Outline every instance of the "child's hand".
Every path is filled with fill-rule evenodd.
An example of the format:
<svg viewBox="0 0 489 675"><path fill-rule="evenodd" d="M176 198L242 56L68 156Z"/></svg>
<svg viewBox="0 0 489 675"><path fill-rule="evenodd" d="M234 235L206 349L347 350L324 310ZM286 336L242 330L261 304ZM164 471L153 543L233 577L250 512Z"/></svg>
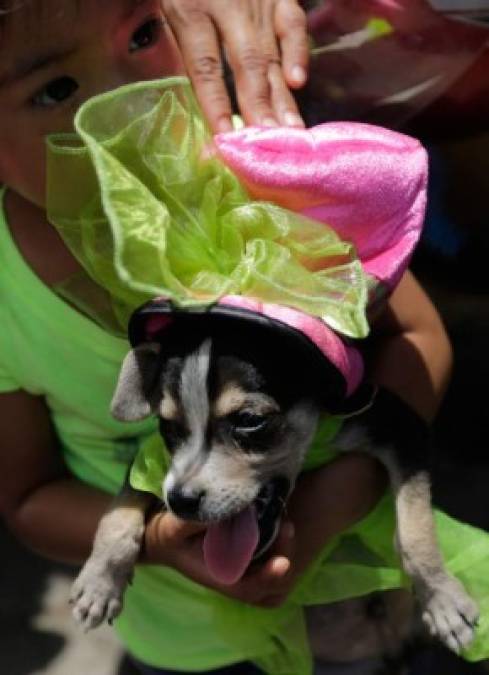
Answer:
<svg viewBox="0 0 489 675"><path fill-rule="evenodd" d="M218 583L211 577L204 563L203 550L203 535L206 528L204 524L185 521L168 512L162 512L155 515L147 525L145 536L144 562L152 564L162 564L173 568L194 581L235 599L252 604L271 606L267 596L283 595L284 583L288 576L292 556L293 534L291 525L282 525L275 547L277 551L264 563L258 567L249 571L240 581L231 586Z"/></svg>
<svg viewBox="0 0 489 675"><path fill-rule="evenodd" d="M280 531L269 558L258 566L252 566L239 582L231 586L219 584L209 575L204 562L202 544L205 524L186 522L167 512L158 514L147 524L145 561L172 567L194 581L241 601L265 607L274 607L280 605L291 591L299 576L315 558L330 538L367 514L381 496L386 484L385 473L377 462L369 457L350 454L339 458L325 466L302 476L289 502L287 520L283 522Z"/></svg>
<svg viewBox="0 0 489 675"><path fill-rule="evenodd" d="M283 523L282 530L287 527L290 533L289 538L279 537L272 551L273 559L285 557L289 564L287 571L260 601L260 606L277 607L288 597L299 577L313 561L333 536L346 529L369 513L383 494L386 484L386 472L377 461L369 457L352 453L341 457L323 467L302 475L288 503L287 512L288 523Z"/></svg>

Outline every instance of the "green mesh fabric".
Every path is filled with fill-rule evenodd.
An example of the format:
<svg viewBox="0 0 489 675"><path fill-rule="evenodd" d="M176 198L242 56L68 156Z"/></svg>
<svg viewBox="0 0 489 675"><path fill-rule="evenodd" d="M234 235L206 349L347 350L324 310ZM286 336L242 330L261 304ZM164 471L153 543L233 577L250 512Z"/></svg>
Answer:
<svg viewBox="0 0 489 675"><path fill-rule="evenodd" d="M352 245L340 240L331 228L269 203L252 201L231 171L213 155L211 139L186 78L172 78L165 80L132 84L87 101L76 115L75 125L78 135L55 135L48 138L48 216L92 280L74 279L59 290L104 326L125 329L129 314L146 301L163 295L181 306L209 304L227 294L240 294L289 306L320 317L334 329L348 336L361 337L369 332L365 314L368 282ZM94 298L93 281L105 291L105 297Z"/></svg>

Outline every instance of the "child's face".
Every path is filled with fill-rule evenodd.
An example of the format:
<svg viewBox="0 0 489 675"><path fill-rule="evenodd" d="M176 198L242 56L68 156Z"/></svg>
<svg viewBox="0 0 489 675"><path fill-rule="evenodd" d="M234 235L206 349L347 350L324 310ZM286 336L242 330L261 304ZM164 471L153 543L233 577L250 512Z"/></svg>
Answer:
<svg viewBox="0 0 489 675"><path fill-rule="evenodd" d="M175 43L167 27L162 21L160 0L32 0L25 8L15 11L0 34L0 181L30 201L43 206L45 189L45 136L50 133L72 131L74 114L82 102L94 95L130 82L161 77L183 71Z"/></svg>

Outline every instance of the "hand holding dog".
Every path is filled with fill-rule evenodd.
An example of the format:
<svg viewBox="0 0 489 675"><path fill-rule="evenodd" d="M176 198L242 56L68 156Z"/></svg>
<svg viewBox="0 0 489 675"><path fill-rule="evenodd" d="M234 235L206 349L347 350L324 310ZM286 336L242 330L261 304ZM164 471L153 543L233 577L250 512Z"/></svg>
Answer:
<svg viewBox="0 0 489 675"><path fill-rule="evenodd" d="M182 520L169 512L162 512L155 515L149 522L146 528L143 562L152 564L160 564L174 568L188 578L200 584L240 601L261 606L273 606L273 601L269 602L270 597L285 597L289 588L289 571L293 557L294 537L294 529L290 522L283 523L275 544L273 553L266 562L249 570L236 584L226 585L216 582L206 569L203 553L203 535L207 525Z"/></svg>
<svg viewBox="0 0 489 675"><path fill-rule="evenodd" d="M292 534L286 541L283 536L278 538L272 552L273 559L283 557L288 560L289 567L272 589L268 587L268 592L259 604L263 606L273 607L281 605L293 589L300 576L317 557L330 539L367 515L374 507L387 487L387 475L380 463L368 456L351 453L340 457L321 468L302 474L288 503L287 516L290 522L283 524L282 528L289 527Z"/></svg>
<svg viewBox="0 0 489 675"><path fill-rule="evenodd" d="M379 463L366 456L348 454L316 470L302 475L289 501L287 519L282 522L281 528L270 555L264 563L252 566L238 583L230 586L217 583L206 569L202 549L202 541L206 525L181 520L169 512L157 513L147 525L145 538L145 562L170 566L194 581L237 600L262 607L277 607L285 601L300 576L319 553L330 538L366 515L378 501L386 486L386 475Z"/></svg>

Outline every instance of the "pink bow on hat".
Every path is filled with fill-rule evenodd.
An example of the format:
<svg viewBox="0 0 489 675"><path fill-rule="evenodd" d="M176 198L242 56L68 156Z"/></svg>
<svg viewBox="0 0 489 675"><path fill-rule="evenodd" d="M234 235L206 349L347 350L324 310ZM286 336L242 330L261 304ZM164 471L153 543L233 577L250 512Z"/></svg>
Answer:
<svg viewBox="0 0 489 675"><path fill-rule="evenodd" d="M254 198L271 201L330 225L344 240L353 242L366 272L391 290L396 286L407 266L422 229L426 200L427 176L427 154L419 142L413 138L382 128L364 124L340 122L323 124L310 129L260 128L252 127L216 136L215 143L220 156L245 184Z"/></svg>
<svg viewBox="0 0 489 675"><path fill-rule="evenodd" d="M271 201L329 225L344 239L354 244L365 271L389 292L394 289L407 267L414 248L420 236L425 213L428 166L426 150L415 139L386 129L358 123L326 123L310 129L249 128L216 136L215 143L220 156L245 184L253 198ZM320 319L291 308L264 303L242 296L231 296L220 299L220 305L240 307L260 313L297 329L309 338L345 377L347 396L355 391L363 375L363 363L358 351L347 344Z"/></svg>

